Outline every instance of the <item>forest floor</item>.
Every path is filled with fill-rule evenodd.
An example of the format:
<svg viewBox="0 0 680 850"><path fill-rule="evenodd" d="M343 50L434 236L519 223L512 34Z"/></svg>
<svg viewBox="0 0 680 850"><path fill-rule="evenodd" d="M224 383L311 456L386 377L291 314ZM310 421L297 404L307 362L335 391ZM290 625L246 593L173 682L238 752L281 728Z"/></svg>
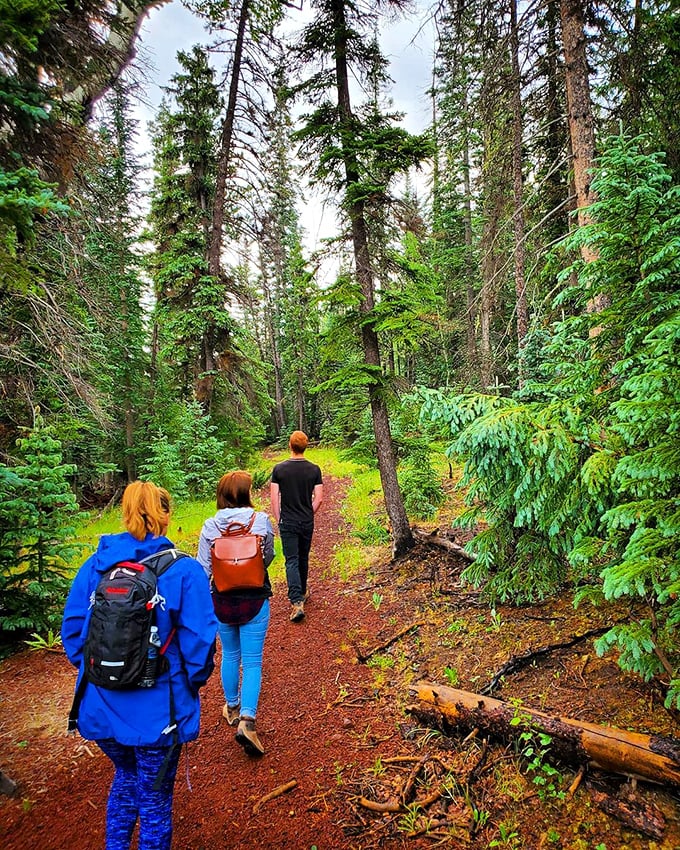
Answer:
<svg viewBox="0 0 680 850"><path fill-rule="evenodd" d="M530 772L520 764L511 745L453 733L449 738L417 721L409 709L413 702L412 687L420 678L477 692L509 658L530 649L567 641L607 622L612 612L573 608L567 596L529 607L489 609L469 587L460 587L459 576L466 563L457 556L423 543L396 564L380 549L369 572L343 581L327 571L335 549L351 534L340 513L348 481L325 479L325 502L317 518L310 574L311 597L304 622L290 624L284 585L276 585L266 646L258 730L267 752L261 759L250 759L234 741L234 730L221 719L222 699L218 669L203 692L202 734L182 755L175 792L173 849L179 850L284 850L453 847L576 850L675 850L680 847L680 797L661 787L591 771L572 795L540 794ZM19 784L15 797L0 797L0 846L6 850L83 850L102 847L111 764L93 743L64 734L75 675L62 652L22 651L0 663L0 768ZM589 638L567 649L546 653L533 664L504 678L493 696L556 714L643 732L678 735L678 725L663 708L663 700L654 688L622 673L613 659L598 659ZM627 827L606 811L623 799L657 829L656 839ZM412 802L398 812L376 812L362 804L401 798ZM567 791L578 769L559 764L558 787ZM287 786L287 790L266 801L265 795Z"/></svg>

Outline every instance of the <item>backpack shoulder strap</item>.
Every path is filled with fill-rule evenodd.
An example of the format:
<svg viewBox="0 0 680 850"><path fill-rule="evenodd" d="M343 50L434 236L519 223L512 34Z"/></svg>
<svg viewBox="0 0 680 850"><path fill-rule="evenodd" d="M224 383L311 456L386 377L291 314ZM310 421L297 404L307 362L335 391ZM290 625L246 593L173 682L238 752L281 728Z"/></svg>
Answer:
<svg viewBox="0 0 680 850"><path fill-rule="evenodd" d="M240 536L252 533L251 529L254 523L256 515L256 513L253 509L253 513L247 524L235 520L229 523L223 531L220 532L222 537L235 535Z"/></svg>
<svg viewBox="0 0 680 850"><path fill-rule="evenodd" d="M165 572L177 561L185 557L190 557L187 553L175 548L170 548L153 554L141 560L140 563L146 566L150 569L159 577Z"/></svg>

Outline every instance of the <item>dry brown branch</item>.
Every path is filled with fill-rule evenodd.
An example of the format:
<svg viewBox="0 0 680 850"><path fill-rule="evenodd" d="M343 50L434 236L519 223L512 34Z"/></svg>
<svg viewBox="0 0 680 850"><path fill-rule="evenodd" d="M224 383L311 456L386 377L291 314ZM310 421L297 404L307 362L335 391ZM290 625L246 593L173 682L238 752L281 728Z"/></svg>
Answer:
<svg viewBox="0 0 680 850"><path fill-rule="evenodd" d="M536 659L561 649L568 649L592 637L596 637L610 630L611 625L589 630L583 634L573 636L568 640L528 650L521 654L513 656L499 668L492 678L489 684L480 689L479 694L488 695L493 693L502 677L526 667Z"/></svg>
<svg viewBox="0 0 680 850"><path fill-rule="evenodd" d="M569 787L567 794L568 797L573 797L573 796L580 785L585 773L586 768L585 765L581 765L578 770L578 771Z"/></svg>
<svg viewBox="0 0 680 850"><path fill-rule="evenodd" d="M402 804L395 798L391 798L383 802L372 801L362 796L358 800L359 804L368 810L380 813L397 813L403 810Z"/></svg>
<svg viewBox="0 0 680 850"><path fill-rule="evenodd" d="M297 781L295 779L279 786L259 799L253 806L253 814L257 813L257 812L263 804L272 800L291 790L297 786Z"/></svg>
<svg viewBox="0 0 680 850"><path fill-rule="evenodd" d="M386 641L370 650L365 654L361 653L355 646L355 649L359 663L364 663L375 654L382 651L390 646L404 636L414 630L422 626L426 625L425 621L419 621L404 628Z"/></svg>
<svg viewBox="0 0 680 850"><path fill-rule="evenodd" d="M413 787L420 772L430 757L429 753L427 753L418 760L411 770L404 784L400 793L400 799L403 805L408 804L408 799L413 789Z"/></svg>
<svg viewBox="0 0 680 850"><path fill-rule="evenodd" d="M424 542L444 549L457 555L471 563L476 560L476 556L468 552L461 546L450 540L436 535L436 533L428 532L414 527L412 530L414 535L420 540Z"/></svg>

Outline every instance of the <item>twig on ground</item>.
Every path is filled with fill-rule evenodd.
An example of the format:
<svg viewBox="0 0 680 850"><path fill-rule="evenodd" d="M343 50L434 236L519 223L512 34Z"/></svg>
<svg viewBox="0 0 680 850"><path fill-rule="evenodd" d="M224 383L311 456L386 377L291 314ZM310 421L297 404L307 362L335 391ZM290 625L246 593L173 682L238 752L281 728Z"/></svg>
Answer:
<svg viewBox="0 0 680 850"><path fill-rule="evenodd" d="M567 794L569 798L573 797L573 796L580 785L583 778L586 770L586 765L582 764L569 787Z"/></svg>
<svg viewBox="0 0 680 850"><path fill-rule="evenodd" d="M428 752L420 758L411 770L404 784L400 793L400 799L403 805L407 805L409 797L418 776L425 764L430 759L430 754Z"/></svg>
<svg viewBox="0 0 680 850"><path fill-rule="evenodd" d="M404 628L386 641L370 650L365 654L361 653L356 646L355 649L359 663L364 663L375 654L382 651L390 646L404 636L414 630L426 625L426 621L419 621Z"/></svg>
<svg viewBox="0 0 680 850"><path fill-rule="evenodd" d="M257 812L263 804L272 800L291 790L297 786L297 780L294 779L284 784L279 786L259 799L253 806L253 814L257 813Z"/></svg>
<svg viewBox="0 0 680 850"><path fill-rule="evenodd" d="M549 654L557 650L570 648L592 637L599 636L610 630L612 626L606 626L589 630L583 634L573 636L570 640L556 643L528 650L520 655L513 656L499 668L488 684L479 690L480 694L490 696L496 689L502 677L515 672L527 666L536 659Z"/></svg>

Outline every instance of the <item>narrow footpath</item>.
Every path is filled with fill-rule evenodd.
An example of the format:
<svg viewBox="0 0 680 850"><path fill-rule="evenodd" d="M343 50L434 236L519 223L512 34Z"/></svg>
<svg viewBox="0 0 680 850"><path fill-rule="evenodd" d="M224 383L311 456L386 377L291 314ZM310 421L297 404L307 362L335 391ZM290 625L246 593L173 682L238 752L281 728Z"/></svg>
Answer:
<svg viewBox="0 0 680 850"><path fill-rule="evenodd" d="M173 848L180 850L215 850L257 848L264 850L328 850L357 847L344 825L343 786L350 775L373 765L377 744L398 735L396 720L375 704L371 669L357 663L355 646L372 645L385 622L369 601L326 573L334 551L347 533L340 511L347 482L326 478L324 504L317 518L310 568L311 597L304 622L291 624L284 585L275 586L271 623L265 647L262 695L258 715L258 731L267 751L261 759L249 758L234 740L234 730L221 719L222 698L218 667L203 693L202 734L181 756L175 795ZM88 850L103 846L106 798L113 769L94 744L64 733L75 675L63 654L23 652L0 664L0 766L21 785L17 798L0 798L0 845L7 850ZM263 797L290 783L296 783L288 791L261 803Z"/></svg>

